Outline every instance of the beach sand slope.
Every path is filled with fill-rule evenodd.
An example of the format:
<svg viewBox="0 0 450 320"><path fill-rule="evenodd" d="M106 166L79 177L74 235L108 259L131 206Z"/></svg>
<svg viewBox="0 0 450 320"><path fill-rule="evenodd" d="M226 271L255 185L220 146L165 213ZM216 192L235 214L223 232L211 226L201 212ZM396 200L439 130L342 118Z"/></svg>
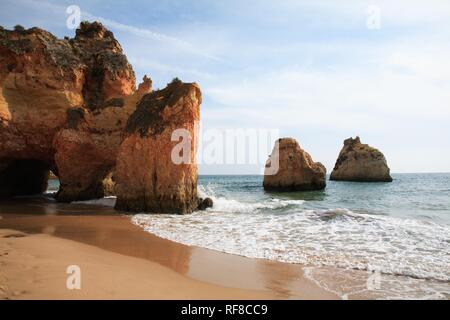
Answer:
<svg viewBox="0 0 450 320"><path fill-rule="evenodd" d="M270 293L261 291L252 290L234 289L206 283L186 277L168 268L147 260L123 255L108 251L89 245L44 234L33 235L9 229L0 229L0 299L7 299L269 299L273 297ZM68 289L66 285L67 278L71 275L66 273L69 265L76 265L80 267L81 275L81 289Z"/></svg>

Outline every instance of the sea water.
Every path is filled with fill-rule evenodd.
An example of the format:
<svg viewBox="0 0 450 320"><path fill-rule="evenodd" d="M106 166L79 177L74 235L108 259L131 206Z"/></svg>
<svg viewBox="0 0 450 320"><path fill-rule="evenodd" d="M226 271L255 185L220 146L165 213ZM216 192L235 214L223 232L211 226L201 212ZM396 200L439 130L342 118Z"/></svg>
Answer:
<svg viewBox="0 0 450 320"><path fill-rule="evenodd" d="M262 176L200 176L198 189L200 196L213 198L214 208L188 215L140 213L132 217L132 222L160 237L188 245L192 245L253 258L260 258L304 265L306 276L321 286L344 297L358 297L358 293L365 292L361 297L383 298L450 298L450 174L393 174L393 183L361 183L328 181L324 191L284 193L265 192L262 187ZM374 275L378 275L378 287L372 288L365 283Z"/></svg>

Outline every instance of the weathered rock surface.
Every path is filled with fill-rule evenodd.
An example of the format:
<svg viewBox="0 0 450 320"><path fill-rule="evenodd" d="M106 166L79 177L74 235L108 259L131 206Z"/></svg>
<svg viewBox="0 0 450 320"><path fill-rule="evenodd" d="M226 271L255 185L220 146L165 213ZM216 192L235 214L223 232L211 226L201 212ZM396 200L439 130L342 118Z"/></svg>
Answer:
<svg viewBox="0 0 450 320"><path fill-rule="evenodd" d="M387 162L383 154L378 150L366 144L362 144L359 137L354 138L345 139L343 148L340 153L330 177L330 180L365 182L391 182L392 180Z"/></svg>
<svg viewBox="0 0 450 320"><path fill-rule="evenodd" d="M126 128L127 134L120 147L117 158L115 177L116 181L116 208L129 211L143 211L159 213L167 212L174 213L189 213L198 208L196 151L197 143L197 135L201 98L201 91L196 83L183 83L176 79L164 89L153 92L142 97L135 112L129 118ZM174 132L184 133L186 136L171 138ZM181 150L176 146L186 146Z"/></svg>
<svg viewBox="0 0 450 320"><path fill-rule="evenodd" d="M45 189L49 169L59 177L61 185L57 198L61 201L81 200L104 196L104 180L113 169L127 120L136 108L136 104L143 96L151 91L151 81L147 78L136 91L134 73L114 36L99 23L81 23L74 38L62 40L39 28L8 30L0 28L0 176L8 177L0 181L0 194L11 195L37 193ZM22 182L23 176L18 168L22 168L27 161L28 179ZM8 181L19 180L13 188Z"/></svg>
<svg viewBox="0 0 450 320"><path fill-rule="evenodd" d="M314 162L309 154L301 148L296 140L292 138L281 138L276 141L274 148L266 164L264 179L263 184L265 190L270 191L299 191L320 190L325 188L326 184L326 169L320 162Z"/></svg>
<svg viewBox="0 0 450 320"><path fill-rule="evenodd" d="M14 31L0 29L0 197L39 193L45 191L50 170L60 181L60 188L56 196L59 201L87 200L117 193L117 208L132 211L187 213L212 206L212 199L199 199L197 195L197 174L196 155L197 135L201 98L200 88L194 83L184 83L176 79L163 90L151 92L151 80L146 77L136 90L134 73L114 36L99 23L81 23L73 39L58 39L46 31L36 28L26 30L18 28ZM173 137L177 132L182 135Z"/></svg>

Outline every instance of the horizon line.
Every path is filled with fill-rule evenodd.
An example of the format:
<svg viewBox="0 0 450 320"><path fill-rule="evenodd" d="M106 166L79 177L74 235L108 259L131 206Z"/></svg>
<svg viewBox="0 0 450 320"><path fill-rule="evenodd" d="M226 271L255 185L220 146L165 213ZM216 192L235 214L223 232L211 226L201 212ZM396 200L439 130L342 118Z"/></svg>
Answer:
<svg viewBox="0 0 450 320"><path fill-rule="evenodd" d="M219 173L217 174L197 174L200 176L264 176L264 174L259 174L245 173L241 174L237 173L231 173L225 174ZM450 171L446 172L437 172L431 171L429 172L393 172L390 174L450 174ZM325 174L328 176L331 174L329 173Z"/></svg>

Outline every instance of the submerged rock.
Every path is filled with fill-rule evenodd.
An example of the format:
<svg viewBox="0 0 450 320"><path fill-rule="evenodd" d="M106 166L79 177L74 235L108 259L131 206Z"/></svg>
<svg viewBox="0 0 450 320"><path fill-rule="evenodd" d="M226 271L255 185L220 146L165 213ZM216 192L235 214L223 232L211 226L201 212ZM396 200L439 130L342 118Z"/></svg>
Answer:
<svg viewBox="0 0 450 320"><path fill-rule="evenodd" d="M115 175L116 185L115 189L117 195L116 208L129 211L142 211L158 213L178 213L183 214L192 212L198 208L196 149L198 134L197 134L201 100L201 91L196 83L184 83L176 79L164 89L153 92L142 97L135 112L129 118L126 128L126 136L120 147L117 158Z"/></svg>
<svg viewBox="0 0 450 320"><path fill-rule="evenodd" d="M366 144L362 144L359 137L344 140L344 145L340 153L330 177L330 180L363 182L391 182L392 180L387 162L383 154L378 150Z"/></svg>
<svg viewBox="0 0 450 320"><path fill-rule="evenodd" d="M0 175L8 177L9 181L17 180L21 176L19 171L14 169L22 166L23 161L33 161L32 170L28 177L33 188L23 188L13 187L11 183L3 183L2 189L12 196L24 193L35 193L45 187L48 169L52 171L60 178L60 189L56 198L61 201L72 201L101 197L105 194L103 181L114 166L118 148L123 138L124 129L128 118L135 110L137 101L144 95L150 92L151 81L147 79L136 91L134 72L113 34L97 22L83 22L72 39L58 39L50 33L39 28L8 30L0 28L0 163L8 163L0 167Z"/></svg>
<svg viewBox="0 0 450 320"><path fill-rule="evenodd" d="M314 162L309 154L301 148L296 140L292 138L283 138L277 140L271 155L267 161L266 166L263 184L265 190L272 191L299 191L320 190L325 188L326 184L326 169L320 162Z"/></svg>

